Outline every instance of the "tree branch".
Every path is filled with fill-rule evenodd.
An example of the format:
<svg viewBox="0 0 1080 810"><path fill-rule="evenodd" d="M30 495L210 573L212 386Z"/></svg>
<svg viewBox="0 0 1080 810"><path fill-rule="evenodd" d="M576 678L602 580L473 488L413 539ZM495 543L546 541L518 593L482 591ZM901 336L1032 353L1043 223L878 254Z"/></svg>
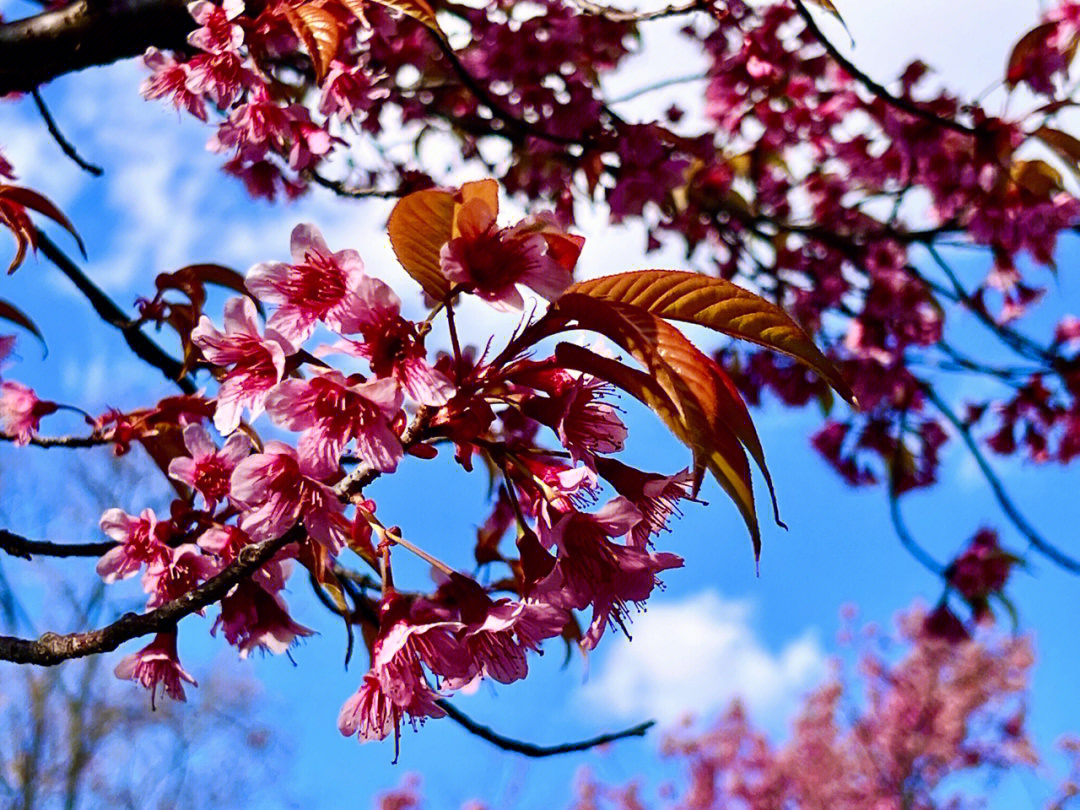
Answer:
<svg viewBox="0 0 1080 810"><path fill-rule="evenodd" d="M979 135L979 130L947 117L941 116L911 100L892 94L888 89L861 70L838 50L834 44L825 36L802 0L792 0L798 13L808 29L835 62L874 95L896 109L937 125L970 136Z"/></svg>
<svg viewBox="0 0 1080 810"><path fill-rule="evenodd" d="M99 166L90 163L81 157L71 142L63 135L40 93L36 87L31 94L37 108L51 136L64 153L77 165L83 170L96 177L103 175L103 169Z"/></svg>
<svg viewBox="0 0 1080 810"><path fill-rule="evenodd" d="M650 720L621 731L603 734L586 740L549 746L543 746L508 738L475 721L455 707L449 700L441 699L435 702L446 712L448 717L471 733L504 750L511 751L533 758L540 758L587 750L622 739L633 737L643 737L650 728L655 725L655 721Z"/></svg>
<svg viewBox="0 0 1080 810"><path fill-rule="evenodd" d="M173 629L181 619L218 601L235 585L252 574L289 543L299 539L303 531L297 527L278 538L250 545L242 549L237 559L218 574L184 595L144 614L127 613L105 628L85 632L60 635L48 631L35 641L0 635L0 659L20 664L52 666L67 660L112 651L126 641L149 634Z"/></svg>
<svg viewBox="0 0 1080 810"><path fill-rule="evenodd" d="M182 0L76 0L71 4L26 18L0 25L0 96L17 91L29 91L59 76L92 66L106 64L142 54L150 45L166 49L183 47L187 33L197 27Z"/></svg>
<svg viewBox="0 0 1080 810"><path fill-rule="evenodd" d="M37 234L39 249L61 272L71 280L88 301L102 320L120 330L129 347L138 357L159 370L186 394L194 394L197 389L191 379L182 374L183 368L181 363L167 353L140 330L112 300L77 267L72 260L57 247L40 229Z"/></svg>
<svg viewBox="0 0 1080 810"><path fill-rule="evenodd" d="M30 560L34 554L61 558L76 557L101 557L116 545L115 541L104 541L93 543L59 543L31 540L0 528L0 550L19 558Z"/></svg>
<svg viewBox="0 0 1080 810"><path fill-rule="evenodd" d="M970 429L962 423L956 414L933 389L930 385L923 384L921 389L926 396L958 432L990 487L1000 507L1012 523L1028 540L1031 546L1053 562L1073 574L1080 574L1080 561L1065 554L1043 538L1018 510L972 435Z"/></svg>
<svg viewBox="0 0 1080 810"><path fill-rule="evenodd" d="M99 436L89 436L85 437L77 436L42 437L36 436L30 438L28 445L41 448L54 448L83 449L107 445L112 443L110 439ZM18 437L8 434L0 433L0 441L7 442L15 442Z"/></svg>

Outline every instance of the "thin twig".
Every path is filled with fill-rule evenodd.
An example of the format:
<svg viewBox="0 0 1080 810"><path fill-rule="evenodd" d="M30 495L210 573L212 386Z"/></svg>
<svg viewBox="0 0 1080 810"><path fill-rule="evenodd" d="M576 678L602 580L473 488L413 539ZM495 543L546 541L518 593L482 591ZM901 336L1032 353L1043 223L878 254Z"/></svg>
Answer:
<svg viewBox="0 0 1080 810"><path fill-rule="evenodd" d="M1062 552L1042 537L1020 512L1012 501L999 478L980 449L969 428L963 424L956 414L929 385L923 384L921 388L926 396L958 432L990 487L1000 507L1012 523L1028 540L1030 545L1053 562L1074 574L1080 574L1080 562Z"/></svg>
<svg viewBox="0 0 1080 810"><path fill-rule="evenodd" d="M83 449L107 445L111 443L110 439L99 436L64 436L48 437L32 436L28 441L27 445L42 448L54 448ZM0 433L0 441L13 442L17 441L19 437L8 434Z"/></svg>
<svg viewBox="0 0 1080 810"><path fill-rule="evenodd" d="M899 502L898 479L899 467L903 449L903 439L906 428L906 410L902 416L898 428L897 445L889 471L888 494L891 520L898 538L902 544L916 560L935 575L940 576L944 575L945 567L939 563L915 540L903 518Z"/></svg>
<svg viewBox="0 0 1080 810"><path fill-rule="evenodd" d="M44 101L38 89L31 90L31 95L44 122L51 136L64 153L77 165L83 170L96 177L103 175L103 170L100 166L90 163L80 156L74 146L66 138L60 130Z"/></svg>
<svg viewBox="0 0 1080 810"><path fill-rule="evenodd" d="M888 89L861 70L838 50L834 44L825 36L802 0L792 0L797 11L808 29L832 58L851 76L860 82L874 95L896 109L945 128L971 136L978 135L980 130L964 124L954 119L943 117L911 100L894 95Z"/></svg>
<svg viewBox="0 0 1080 810"><path fill-rule="evenodd" d="M250 576L289 543L300 539L303 530L295 528L280 537L253 544L242 549L237 559L218 574L191 591L147 613L141 614L127 613L111 624L96 630L61 635L49 632L34 640L5 636L0 636L0 659L20 664L52 666L68 660L111 651L126 641L149 634L173 629L181 619L220 600L239 582Z"/></svg>
<svg viewBox="0 0 1080 810"><path fill-rule="evenodd" d="M366 187L353 187L343 181L330 179L315 171L305 172L304 177L319 185L332 191L339 196L353 198L395 199L404 195L400 189L381 189Z"/></svg>
<svg viewBox="0 0 1080 810"><path fill-rule="evenodd" d="M197 389L193 381L183 374L183 364L171 356L141 331L138 325L133 323L113 300L109 297L80 270L77 265L40 230L37 234L38 245L42 253L67 277L71 280L88 301L102 320L120 330L129 347L139 358L160 371L186 394L194 394Z"/></svg>
<svg viewBox="0 0 1080 810"><path fill-rule="evenodd" d="M588 0L570 0L584 14L600 17L610 22L621 23L635 23L682 15L706 8L707 3L702 0L694 0L681 4L672 4L666 7L650 11L631 11L613 8Z"/></svg>
<svg viewBox="0 0 1080 810"><path fill-rule="evenodd" d="M100 557L116 546L116 541L105 541L93 543L60 543L31 540L0 528L0 549L10 555L31 561L33 554L62 558L75 557Z"/></svg>
<svg viewBox="0 0 1080 810"><path fill-rule="evenodd" d="M633 737L643 737L650 728L655 725L655 721L650 720L621 731L604 734L582 741L546 746L521 741L506 737L475 721L459 710L449 700L441 699L435 702L445 711L448 717L471 733L504 750L515 752L533 758L541 758L583 751L623 739Z"/></svg>

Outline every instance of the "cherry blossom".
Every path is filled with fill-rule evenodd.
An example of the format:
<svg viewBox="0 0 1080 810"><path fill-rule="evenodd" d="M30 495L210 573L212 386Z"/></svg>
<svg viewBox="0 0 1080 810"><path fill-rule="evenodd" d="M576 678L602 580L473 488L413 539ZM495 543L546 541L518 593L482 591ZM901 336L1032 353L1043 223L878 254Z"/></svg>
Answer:
<svg viewBox="0 0 1080 810"><path fill-rule="evenodd" d="M151 691L151 704L154 705L159 685L167 696L176 701L185 701L186 697L182 681L196 686L197 682L180 664L177 653L177 633L158 633L152 642L141 650L122 659L115 668L115 676L122 680L132 680Z"/></svg>
<svg viewBox="0 0 1080 810"><path fill-rule="evenodd" d="M213 511L217 505L225 500L229 493L231 473L239 462L250 454L251 440L242 433L233 433L219 451L205 428L198 424L185 426L183 434L185 447L190 454L190 458L181 457L173 459L169 464L168 475L192 487L203 497L207 509Z"/></svg>

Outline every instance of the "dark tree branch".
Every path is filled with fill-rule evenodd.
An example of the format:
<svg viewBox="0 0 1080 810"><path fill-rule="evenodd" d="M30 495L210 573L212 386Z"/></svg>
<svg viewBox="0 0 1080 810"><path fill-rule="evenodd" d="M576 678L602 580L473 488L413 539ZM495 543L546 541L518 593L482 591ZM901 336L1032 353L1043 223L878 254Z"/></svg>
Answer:
<svg viewBox="0 0 1080 810"><path fill-rule="evenodd" d="M102 168L88 162L80 156L74 146L67 139L60 130L39 91L35 88L31 94L37 108L51 136L64 153L83 170L94 176L100 176L104 173Z"/></svg>
<svg viewBox="0 0 1080 810"><path fill-rule="evenodd" d="M1074 574L1080 574L1080 561L1067 555L1043 538L1020 512L1011 499L1001 481L992 468L969 429L959 418L930 385L924 384L921 389L927 398L957 431L981 471L1001 509L1013 524L1028 540L1031 546L1060 567Z"/></svg>
<svg viewBox="0 0 1080 810"><path fill-rule="evenodd" d="M330 179L315 171L305 173L305 178L329 190L342 197L357 198L394 199L404 196L404 192L398 189L381 189L366 187L359 187L351 186L343 181Z"/></svg>
<svg viewBox="0 0 1080 810"><path fill-rule="evenodd" d="M31 437L27 445L42 448L53 448L84 449L111 444L111 440L100 436L60 436L58 437ZM8 434L0 433L0 441L7 442L15 442L18 438Z"/></svg>
<svg viewBox="0 0 1080 810"><path fill-rule="evenodd" d="M68 660L112 651L126 641L149 634L173 629L181 619L216 602L226 595L233 586L251 575L287 544L301 538L302 530L295 528L279 538L250 545L243 549L236 560L221 572L198 587L156 609L144 614L127 613L111 624L97 630L63 635L49 632L34 640L0 636L0 659L20 664L52 666Z"/></svg>
<svg viewBox="0 0 1080 810"><path fill-rule="evenodd" d="M88 301L101 319L120 330L129 347L138 357L159 370L186 394L194 394L197 389L191 379L182 374L183 368L182 364L163 350L152 340L95 284L42 232L38 231L37 237L39 249L61 272L71 280Z"/></svg>
<svg viewBox="0 0 1080 810"><path fill-rule="evenodd" d="M0 96L17 91L29 91L59 76L92 66L106 64L142 54L148 47L171 48L183 47L187 33L197 27L182 0L77 0L69 5L19 20L0 25Z"/></svg>
<svg viewBox="0 0 1080 810"><path fill-rule="evenodd" d="M896 109L945 128L971 136L979 134L979 130L947 117L941 116L911 100L892 94L888 89L861 70L838 50L834 44L825 36L802 0L792 0L798 13L808 29L835 62L875 96Z"/></svg>
<svg viewBox="0 0 1080 810"><path fill-rule="evenodd" d="M518 753L533 758L541 758L583 751L623 739L633 737L642 737L656 722L650 720L621 731L603 734L583 741L547 746L538 745L509 738L499 734L487 726L481 725L459 710L449 700L441 699L435 702L446 712L448 717L471 733L491 743L501 749Z"/></svg>
<svg viewBox="0 0 1080 810"><path fill-rule="evenodd" d="M76 557L101 557L116 545L115 541L105 541L93 543L60 543L31 540L0 528L0 550L19 558L30 560L34 554L61 558Z"/></svg>

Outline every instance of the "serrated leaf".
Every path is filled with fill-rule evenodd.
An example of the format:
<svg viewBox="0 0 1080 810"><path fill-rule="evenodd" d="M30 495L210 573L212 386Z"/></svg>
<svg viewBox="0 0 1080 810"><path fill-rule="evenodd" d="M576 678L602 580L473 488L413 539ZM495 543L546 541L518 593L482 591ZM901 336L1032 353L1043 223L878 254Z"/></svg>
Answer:
<svg viewBox="0 0 1080 810"><path fill-rule="evenodd" d="M612 275L575 283L566 292L632 305L664 318L692 323L781 352L803 363L830 384L843 397L857 407L853 392L835 367L817 348L803 329L780 307L753 293L725 280L685 271L647 270Z"/></svg>
<svg viewBox="0 0 1080 810"><path fill-rule="evenodd" d="M441 271L440 254L442 247L456 235L456 215L463 205L473 200L482 200L496 215L498 211L498 184L493 180L465 183L459 190L435 188L411 193L398 201L391 213L388 223L388 233L394 253L404 268L421 286L430 297L436 300L444 300L452 287Z"/></svg>
<svg viewBox="0 0 1080 810"><path fill-rule="evenodd" d="M42 333L37 325L24 313L8 301L0 300L0 318L15 324L25 329L35 336L40 342L47 355L47 347Z"/></svg>
<svg viewBox="0 0 1080 810"><path fill-rule="evenodd" d="M341 35L341 24L330 12L318 6L308 3L293 8L287 5L283 6L285 15L294 31L304 44L315 69L317 82L321 84L339 48Z"/></svg>
<svg viewBox="0 0 1080 810"><path fill-rule="evenodd" d="M205 284L211 284L237 292L251 299L262 314L262 303L247 289L244 276L235 270L218 264L206 263L189 265L172 272L159 274L154 282L159 291L174 289L186 294L200 313L205 300Z"/></svg>
<svg viewBox="0 0 1080 810"><path fill-rule="evenodd" d="M613 361L597 364L610 376L625 375L609 381L642 400L658 413L679 440L688 446L693 453L694 491L698 489L706 470L710 472L737 506L750 532L756 559L760 553L760 531L754 504L749 465L743 447L723 416L724 384L718 376L723 373L715 362L701 352L675 328L661 319L639 308L611 301L604 302L579 294L565 294L551 307L571 324L605 335L626 351L645 368L644 373L626 375L614 367L635 371ZM653 382L645 383L643 377L649 377Z"/></svg>
<svg viewBox="0 0 1080 810"><path fill-rule="evenodd" d="M840 23L851 40L853 45L855 40L845 21L837 8L831 0L806 0L811 4L821 8L826 11L836 19Z"/></svg>

